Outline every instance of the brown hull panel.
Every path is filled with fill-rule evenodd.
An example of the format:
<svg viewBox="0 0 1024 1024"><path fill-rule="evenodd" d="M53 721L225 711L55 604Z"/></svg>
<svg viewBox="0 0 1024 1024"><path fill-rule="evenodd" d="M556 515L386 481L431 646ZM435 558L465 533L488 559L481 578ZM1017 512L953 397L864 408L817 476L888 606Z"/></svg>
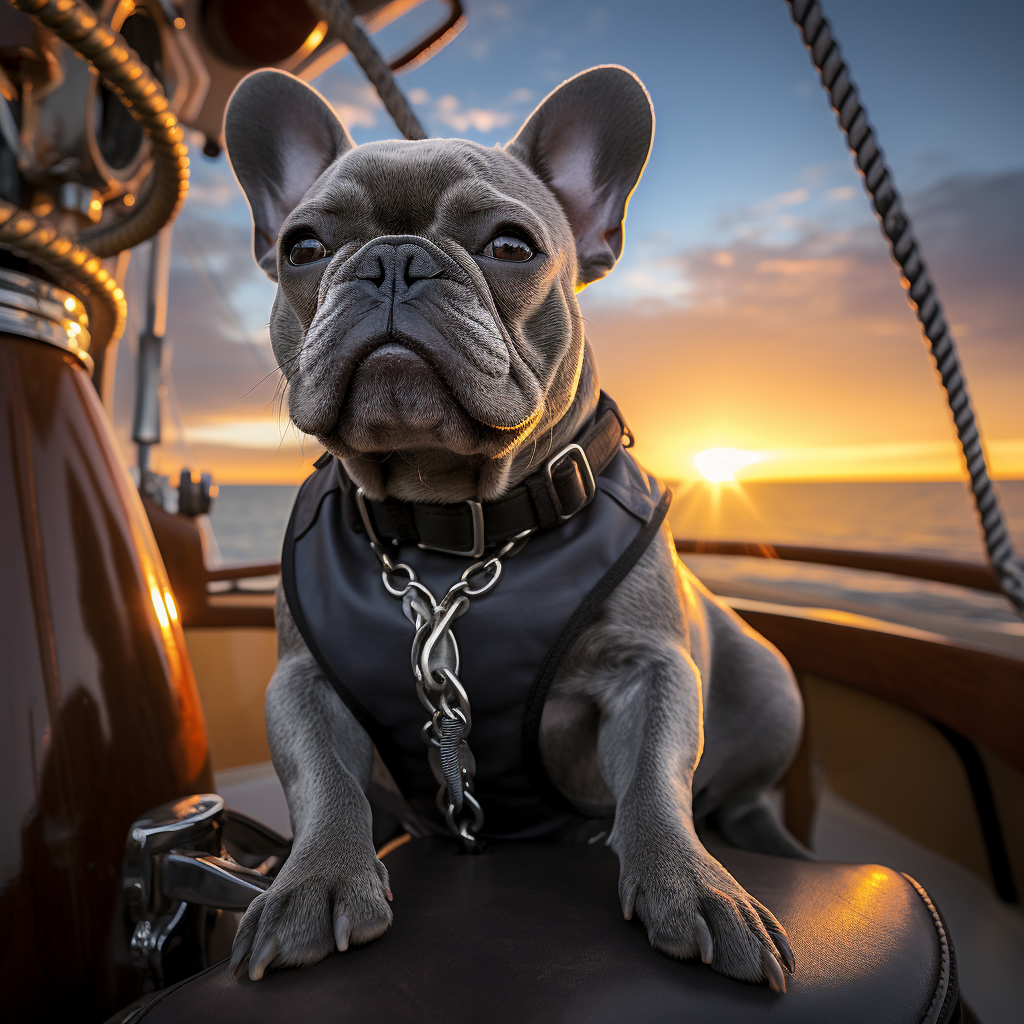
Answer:
<svg viewBox="0 0 1024 1024"><path fill-rule="evenodd" d="M101 1020L133 998L139 984L129 961L120 891L121 863L128 826L143 811L176 797L212 788L202 711L166 574L139 498L118 457L107 417L85 372L73 357L51 346L0 334L0 545L3 589L0 593L0 770L3 798L0 819L0 935L4 936L0 970L0 1003L5 1020Z"/></svg>

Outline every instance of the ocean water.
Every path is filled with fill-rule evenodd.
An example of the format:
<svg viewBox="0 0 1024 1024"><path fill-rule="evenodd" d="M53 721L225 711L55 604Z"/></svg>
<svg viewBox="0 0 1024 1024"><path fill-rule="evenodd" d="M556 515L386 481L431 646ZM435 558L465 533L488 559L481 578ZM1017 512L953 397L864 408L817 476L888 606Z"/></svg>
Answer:
<svg viewBox="0 0 1024 1024"><path fill-rule="evenodd" d="M675 485L670 520L675 536L798 544L823 547L892 552L909 552L955 559L984 561L984 551L969 489L959 482L873 482L775 483L759 482L713 492L704 484ZM1024 545L1024 480L997 482L1002 507L1018 546Z"/></svg>
<svg viewBox="0 0 1024 1024"><path fill-rule="evenodd" d="M270 561L279 559L285 531L293 503L298 490L298 486L254 485L221 485L210 515L210 519L222 559L226 562L255 560Z"/></svg>
<svg viewBox="0 0 1024 1024"><path fill-rule="evenodd" d="M981 562L985 557L969 493L961 483L825 483L753 483L714 492L702 484L676 485L669 520L676 537L797 544L833 548L910 553ZM689 555L684 560L714 592L726 595L856 612L1024 654L1024 624L1000 595L884 574L759 558ZM296 488L292 486L222 486L210 518L222 560L277 560ZM1018 551L1024 552L1024 481L1004 481L997 485Z"/></svg>

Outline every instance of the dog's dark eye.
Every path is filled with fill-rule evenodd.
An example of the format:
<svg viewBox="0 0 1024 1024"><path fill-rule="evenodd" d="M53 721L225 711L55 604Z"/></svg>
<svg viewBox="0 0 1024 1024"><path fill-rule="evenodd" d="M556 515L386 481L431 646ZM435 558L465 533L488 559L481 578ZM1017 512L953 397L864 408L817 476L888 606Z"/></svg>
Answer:
<svg viewBox="0 0 1024 1024"><path fill-rule="evenodd" d="M298 240L292 245L288 258L290 263L294 265L302 265L314 262L324 258L327 254L326 248L319 240L313 237L306 237Z"/></svg>
<svg viewBox="0 0 1024 1024"><path fill-rule="evenodd" d="M533 250L528 243L515 235L503 234L494 238L483 250L483 255L500 260L523 262L530 260L534 254Z"/></svg>

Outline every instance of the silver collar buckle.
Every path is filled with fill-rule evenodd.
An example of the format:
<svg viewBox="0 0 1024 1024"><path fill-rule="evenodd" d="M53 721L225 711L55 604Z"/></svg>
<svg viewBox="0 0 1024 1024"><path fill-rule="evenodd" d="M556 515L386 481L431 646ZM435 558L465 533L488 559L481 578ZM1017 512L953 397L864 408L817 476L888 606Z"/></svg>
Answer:
<svg viewBox="0 0 1024 1024"><path fill-rule="evenodd" d="M593 500L596 492L596 481L588 459L584 450L579 444L571 443L546 462L545 471L549 491L560 519L564 522L580 511ZM567 458L571 459L577 466L584 489L584 500L575 508L566 513L563 507L553 480L553 468Z"/></svg>
<svg viewBox="0 0 1024 1024"><path fill-rule="evenodd" d="M473 500L466 500L465 504L469 505L471 518L473 543L469 549L459 550L421 543L416 544L420 549L429 550L462 557L480 558L485 552L485 531L483 509L480 502ZM356 506L366 533L372 545L379 550L385 550L385 545L377 535L369 511L363 490L360 486L355 493ZM397 546L397 542L391 539L390 546Z"/></svg>
<svg viewBox="0 0 1024 1024"><path fill-rule="evenodd" d="M421 543L416 544L420 549L436 551L451 555L478 559L484 554L485 546L485 528L482 504L474 500L466 500L465 504L469 506L471 518L473 542L472 547L466 550L454 550L438 546Z"/></svg>
<svg viewBox="0 0 1024 1024"><path fill-rule="evenodd" d="M385 546L377 535L371 518L362 487L357 487L355 494L355 503L364 528L372 546L379 551L383 551ZM397 546L397 541L391 539L390 546Z"/></svg>

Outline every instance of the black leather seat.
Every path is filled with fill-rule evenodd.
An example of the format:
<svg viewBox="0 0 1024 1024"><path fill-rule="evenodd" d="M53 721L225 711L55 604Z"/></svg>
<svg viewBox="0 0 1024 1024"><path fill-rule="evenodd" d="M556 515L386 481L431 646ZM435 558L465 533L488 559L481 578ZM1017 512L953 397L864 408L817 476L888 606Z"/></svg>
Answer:
<svg viewBox="0 0 1024 1024"><path fill-rule="evenodd" d="M750 892L772 909L788 930L798 966L785 995L724 978L698 962L677 962L650 948L641 923L623 921L616 890L617 860L605 847L584 845L504 844L479 856L463 855L438 840L417 840L395 850L387 858L394 894L395 925L384 938L301 970L271 970L260 983L234 978L224 962L159 995L126 1019L147 1024L280 1024L315 1021L407 1024L622 1022L754 1022L944 1024L961 1020L953 950L941 918L924 891L905 875L879 866L791 861L725 849L713 851Z"/></svg>

